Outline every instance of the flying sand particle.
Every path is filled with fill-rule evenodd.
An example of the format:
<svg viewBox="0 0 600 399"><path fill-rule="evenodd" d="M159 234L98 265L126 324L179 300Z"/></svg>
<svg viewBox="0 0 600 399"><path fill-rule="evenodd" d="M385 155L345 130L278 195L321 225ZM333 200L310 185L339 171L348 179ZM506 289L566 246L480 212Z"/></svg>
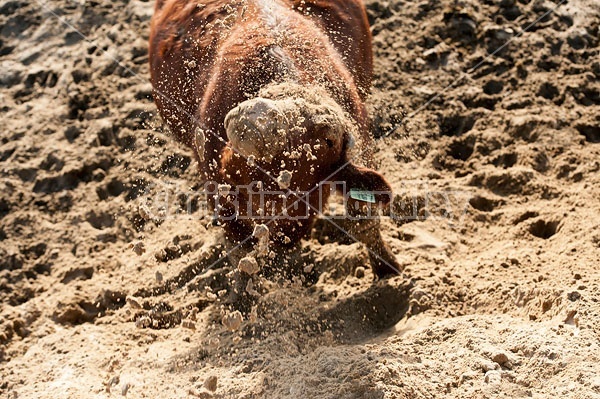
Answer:
<svg viewBox="0 0 600 399"><path fill-rule="evenodd" d="M241 312L236 310L236 311L225 314L222 319L222 324L231 331L235 331L239 329L241 326L243 319Z"/></svg>
<svg viewBox="0 0 600 399"><path fill-rule="evenodd" d="M290 187L292 176L292 172L291 172L287 170L282 170L279 175L277 179L278 186L282 189L286 189Z"/></svg>
<svg viewBox="0 0 600 399"><path fill-rule="evenodd" d="M254 226L253 236L258 239L257 243L255 247L257 257L258 256L267 256L269 249L269 231L268 227L264 224L258 224Z"/></svg>
<svg viewBox="0 0 600 399"><path fill-rule="evenodd" d="M252 275L257 273L260 269L259 265L255 258L250 256L246 256L239 261L238 265L238 269L243 272L249 275Z"/></svg>

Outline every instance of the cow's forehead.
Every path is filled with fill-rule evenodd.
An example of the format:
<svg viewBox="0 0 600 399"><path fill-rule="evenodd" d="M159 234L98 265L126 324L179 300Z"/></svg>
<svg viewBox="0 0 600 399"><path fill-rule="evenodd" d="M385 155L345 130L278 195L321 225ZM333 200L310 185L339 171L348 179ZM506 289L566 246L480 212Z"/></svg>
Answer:
<svg viewBox="0 0 600 399"><path fill-rule="evenodd" d="M262 89L259 93L260 97L276 100L289 101L293 101L294 105L305 118L309 118L313 122L319 123L320 121L331 124L336 124L343 127L343 130L351 132L355 130L353 120L331 96L327 91L320 87L308 85L300 85L294 82L286 82L269 85Z"/></svg>

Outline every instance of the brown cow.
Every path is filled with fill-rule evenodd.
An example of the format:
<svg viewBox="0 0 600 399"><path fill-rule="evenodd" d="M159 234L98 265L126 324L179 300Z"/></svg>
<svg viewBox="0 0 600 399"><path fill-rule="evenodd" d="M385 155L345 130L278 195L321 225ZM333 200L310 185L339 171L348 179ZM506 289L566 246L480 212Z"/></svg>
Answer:
<svg viewBox="0 0 600 399"><path fill-rule="evenodd" d="M156 104L162 116L177 139L194 149L203 179L230 189L235 201L214 200L219 204L219 215L228 237L234 241L242 241L251 235L256 223L267 223L273 240L280 246L291 246L308 234L329 193L318 188L324 180L345 183L347 189L390 193L390 186L381 175L372 169L372 140L369 121L364 101L369 92L372 73L371 35L364 7L360 0L157 0L151 28L149 57ZM381 239L378 221L363 220L351 225L350 233L366 244L371 251L372 266L378 277L398 271L398 263ZM301 200L282 202L282 192L289 192L309 194ZM282 213L288 217L271 220L269 215ZM389 202L389 195L375 197L382 202ZM348 202L354 210L355 199ZM361 155L351 161L353 154Z"/></svg>

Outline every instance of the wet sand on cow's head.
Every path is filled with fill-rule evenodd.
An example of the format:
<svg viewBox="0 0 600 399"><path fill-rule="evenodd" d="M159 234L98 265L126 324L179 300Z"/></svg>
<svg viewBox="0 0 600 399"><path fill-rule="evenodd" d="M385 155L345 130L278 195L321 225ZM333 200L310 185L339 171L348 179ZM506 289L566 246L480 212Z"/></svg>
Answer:
<svg viewBox="0 0 600 399"><path fill-rule="evenodd" d="M373 283L367 251L324 220L316 224L314 236L286 258L297 277L264 280L256 310L245 316L224 312L220 306L228 281L226 264L217 263L208 271L199 270L226 250L213 246L221 233L202 212L193 155L167 135L152 103L147 62L147 38L153 5L143 1L83 2L56 0L44 8L35 2L6 1L0 4L0 381L0 398L81 398L126 396L132 398L385 398L600 397L598 346L600 326L600 190L599 9L596 1L572 0L545 16L558 2L528 1L462 1L418 2L367 0L368 12L373 25L376 79L369 103L376 136L392 135L376 140L375 155L397 196L382 230L407 275ZM155 206L159 193L168 193L169 209L182 208L178 217L166 218ZM91 38L92 44L62 25L50 10ZM526 33L519 33L539 17L543 18Z"/></svg>
<svg viewBox="0 0 600 399"><path fill-rule="evenodd" d="M274 156L287 153L287 159L292 160L300 155L290 156L290 152L303 153L304 147L309 146L307 156L311 159L312 147L306 140L307 134L314 136L320 124L329 128L317 138L320 144L325 145L325 140L330 140L331 146L341 147L345 137L350 137L355 147L352 151L361 156L366 150L358 132L357 121L337 103L327 91L316 85L300 84L294 81L285 81L271 84L261 89L256 96L246 100L228 112L224 120L227 137L235 151L242 156L271 161Z"/></svg>

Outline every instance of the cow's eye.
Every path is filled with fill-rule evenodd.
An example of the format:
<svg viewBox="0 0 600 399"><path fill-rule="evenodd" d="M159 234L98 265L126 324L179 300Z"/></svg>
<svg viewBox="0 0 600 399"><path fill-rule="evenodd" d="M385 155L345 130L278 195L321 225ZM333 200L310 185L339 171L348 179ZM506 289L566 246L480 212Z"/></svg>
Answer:
<svg viewBox="0 0 600 399"><path fill-rule="evenodd" d="M327 138L326 137L325 141L328 147L331 148L332 148L334 144L332 140Z"/></svg>

